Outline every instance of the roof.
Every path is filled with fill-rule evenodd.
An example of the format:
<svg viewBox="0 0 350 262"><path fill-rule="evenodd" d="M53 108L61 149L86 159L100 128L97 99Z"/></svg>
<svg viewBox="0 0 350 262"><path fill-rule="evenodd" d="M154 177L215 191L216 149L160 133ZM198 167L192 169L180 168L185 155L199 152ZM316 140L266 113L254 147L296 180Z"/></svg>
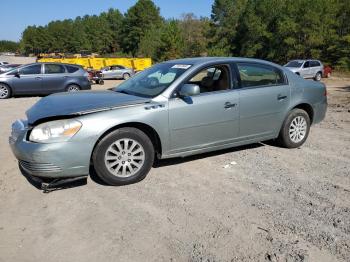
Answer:
<svg viewBox="0 0 350 262"><path fill-rule="evenodd" d="M195 58L186 58L167 61L165 62L169 63L173 63L186 64L196 65L210 63L216 62L220 63L231 62L254 62L268 64L276 66L280 66L278 65L273 63L265 60L251 58L235 57L197 57Z"/></svg>

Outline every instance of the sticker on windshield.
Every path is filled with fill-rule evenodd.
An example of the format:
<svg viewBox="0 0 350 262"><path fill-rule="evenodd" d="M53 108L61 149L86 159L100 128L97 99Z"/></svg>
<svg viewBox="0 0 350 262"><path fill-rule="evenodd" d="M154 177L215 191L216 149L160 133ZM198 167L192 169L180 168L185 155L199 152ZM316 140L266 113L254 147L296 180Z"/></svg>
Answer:
<svg viewBox="0 0 350 262"><path fill-rule="evenodd" d="M172 66L172 68L181 69L187 69L191 67L191 65L179 64L175 64L177 65Z"/></svg>

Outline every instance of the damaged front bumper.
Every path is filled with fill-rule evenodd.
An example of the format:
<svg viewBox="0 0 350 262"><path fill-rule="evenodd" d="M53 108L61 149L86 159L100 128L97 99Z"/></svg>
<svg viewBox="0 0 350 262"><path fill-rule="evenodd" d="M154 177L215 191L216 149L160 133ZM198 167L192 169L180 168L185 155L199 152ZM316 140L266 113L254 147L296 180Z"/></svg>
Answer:
<svg viewBox="0 0 350 262"><path fill-rule="evenodd" d="M26 121L17 120L12 126L12 132L9 138L9 144L16 158L18 159L20 167L28 174L35 177L56 178L67 178L78 177L89 174L89 169L91 152L90 148L84 148L84 143L76 143L72 141L46 144L32 142L27 139L28 135L29 129Z"/></svg>

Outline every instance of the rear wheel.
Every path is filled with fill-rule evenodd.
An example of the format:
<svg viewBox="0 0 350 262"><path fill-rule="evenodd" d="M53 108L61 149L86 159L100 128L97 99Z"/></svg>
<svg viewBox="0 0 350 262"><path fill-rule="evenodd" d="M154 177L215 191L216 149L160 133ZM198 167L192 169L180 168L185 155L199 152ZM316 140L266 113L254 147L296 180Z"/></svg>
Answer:
<svg viewBox="0 0 350 262"><path fill-rule="evenodd" d="M6 99L11 97L11 89L8 85L1 83L0 84L0 99Z"/></svg>
<svg viewBox="0 0 350 262"><path fill-rule="evenodd" d="M67 93L68 92L75 92L80 91L80 87L79 86L75 84L72 84L70 85L66 88Z"/></svg>
<svg viewBox="0 0 350 262"><path fill-rule="evenodd" d="M322 73L320 72L319 72L315 75L315 79L314 77L315 81L321 81L322 77Z"/></svg>
<svg viewBox="0 0 350 262"><path fill-rule="evenodd" d="M281 129L278 139L277 139L280 145L287 148L297 148L304 144L308 136L310 129L311 124L309 115L304 110L300 109L293 109L289 114L285 120Z"/></svg>
<svg viewBox="0 0 350 262"><path fill-rule="evenodd" d="M152 142L146 134L139 129L126 127L127 128L121 128L107 135L99 142L94 151L93 156L93 162L97 175L106 183L113 186L131 184L142 180L145 178L152 166L154 161L154 150Z"/></svg>
<svg viewBox="0 0 350 262"><path fill-rule="evenodd" d="M130 78L130 74L126 73L123 74L123 79L126 80Z"/></svg>

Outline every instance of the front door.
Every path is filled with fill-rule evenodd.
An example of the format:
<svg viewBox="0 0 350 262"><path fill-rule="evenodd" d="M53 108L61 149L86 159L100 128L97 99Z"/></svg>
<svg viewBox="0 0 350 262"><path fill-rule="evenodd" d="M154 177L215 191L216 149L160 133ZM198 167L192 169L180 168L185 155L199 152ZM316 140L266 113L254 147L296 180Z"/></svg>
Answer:
<svg viewBox="0 0 350 262"><path fill-rule="evenodd" d="M304 64L300 74L303 78L308 78L312 75L311 74L310 62L308 61L307 60Z"/></svg>
<svg viewBox="0 0 350 262"><path fill-rule="evenodd" d="M42 81L41 64L33 64L35 65L31 65L24 67L20 68L17 72L18 72L18 75L13 77L11 81L11 84L18 94L41 94L42 90Z"/></svg>
<svg viewBox="0 0 350 262"><path fill-rule="evenodd" d="M290 88L282 71L279 69L272 66L255 63L237 63L238 72L240 76L241 88L239 92L239 103L240 107L239 118L240 131L239 136L241 140L245 140L270 137L278 133L280 127L283 121L284 115L289 105L290 97Z"/></svg>
<svg viewBox="0 0 350 262"><path fill-rule="evenodd" d="M196 96L181 98L173 98L169 100L169 120L171 153L178 153L184 151L189 151L228 143L233 141L238 135L239 128L238 125L238 104L239 94L237 90L232 89L230 68L226 65L219 65L201 70L187 81L187 83L196 84L200 87L201 93Z"/></svg>

